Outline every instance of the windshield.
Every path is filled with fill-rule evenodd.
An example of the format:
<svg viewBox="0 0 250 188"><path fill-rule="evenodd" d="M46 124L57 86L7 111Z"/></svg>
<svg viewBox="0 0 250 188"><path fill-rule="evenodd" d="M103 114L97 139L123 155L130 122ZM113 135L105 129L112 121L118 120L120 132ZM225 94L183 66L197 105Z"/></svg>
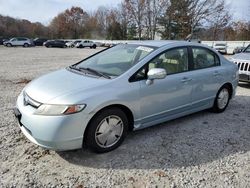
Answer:
<svg viewBox="0 0 250 188"><path fill-rule="evenodd" d="M84 60L78 64L77 63L76 68L81 69L91 69L100 72L109 76L118 76L124 73L125 72L154 50L155 50L155 47L144 46L140 45L130 44L120 44L91 57Z"/></svg>
<svg viewBox="0 0 250 188"><path fill-rule="evenodd" d="M244 51L244 52L249 53L250 53L250 44Z"/></svg>

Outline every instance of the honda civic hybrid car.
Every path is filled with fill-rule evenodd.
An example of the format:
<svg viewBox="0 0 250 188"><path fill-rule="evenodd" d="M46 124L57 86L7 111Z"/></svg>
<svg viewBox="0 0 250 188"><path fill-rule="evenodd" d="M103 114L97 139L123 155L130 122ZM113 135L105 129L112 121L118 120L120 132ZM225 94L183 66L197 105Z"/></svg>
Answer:
<svg viewBox="0 0 250 188"><path fill-rule="evenodd" d="M14 112L19 121L20 128L25 136L32 142L45 148L56 150L70 150L80 148L87 148L95 152L108 152L118 147L123 141L129 131L141 129L206 109L211 109L215 112L223 112L228 105L230 100L234 97L238 81L238 66L227 60L215 50L200 44L181 41L142 41L135 43L121 44L97 53L77 63L65 68L48 74L34 80L26 86L18 97Z"/></svg>

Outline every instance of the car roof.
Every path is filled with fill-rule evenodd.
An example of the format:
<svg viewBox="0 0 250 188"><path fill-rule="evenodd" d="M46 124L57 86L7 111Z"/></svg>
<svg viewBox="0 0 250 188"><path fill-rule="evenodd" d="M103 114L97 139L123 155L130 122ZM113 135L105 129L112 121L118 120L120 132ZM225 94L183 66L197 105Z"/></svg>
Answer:
<svg viewBox="0 0 250 188"><path fill-rule="evenodd" d="M143 45L157 47L159 48L167 45L172 44L184 45L186 46L192 44L199 45L200 47L200 44L198 43L184 41L170 40L148 40L146 41L147 40L143 41L129 42L127 43L129 44L134 44ZM201 46L203 46L202 44Z"/></svg>

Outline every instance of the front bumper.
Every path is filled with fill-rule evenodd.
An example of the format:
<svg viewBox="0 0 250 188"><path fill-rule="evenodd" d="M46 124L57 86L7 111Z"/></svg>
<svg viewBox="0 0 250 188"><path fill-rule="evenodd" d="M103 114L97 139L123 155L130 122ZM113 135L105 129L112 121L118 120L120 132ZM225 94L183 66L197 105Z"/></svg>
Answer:
<svg viewBox="0 0 250 188"><path fill-rule="evenodd" d="M83 111L75 114L59 116L53 116L35 115L36 108L29 105L25 106L23 103L23 99L22 95L19 95L14 113L17 118L19 122L20 128L25 136L32 142L44 148L55 150L68 150L77 149L82 147L83 139L84 132L86 127L89 120L89 116Z"/></svg>
<svg viewBox="0 0 250 188"><path fill-rule="evenodd" d="M244 74L239 74L239 81L246 82L250 82L250 75Z"/></svg>

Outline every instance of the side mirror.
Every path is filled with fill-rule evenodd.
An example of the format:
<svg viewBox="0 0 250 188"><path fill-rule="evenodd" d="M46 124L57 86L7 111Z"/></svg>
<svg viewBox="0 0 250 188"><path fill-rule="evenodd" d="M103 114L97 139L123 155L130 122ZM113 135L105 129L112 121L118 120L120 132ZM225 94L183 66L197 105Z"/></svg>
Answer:
<svg viewBox="0 0 250 188"><path fill-rule="evenodd" d="M152 84L154 79L164 79L167 75L167 73L165 69L161 68L154 68L150 70L149 70L147 74L148 78L147 82L145 83L148 85Z"/></svg>

